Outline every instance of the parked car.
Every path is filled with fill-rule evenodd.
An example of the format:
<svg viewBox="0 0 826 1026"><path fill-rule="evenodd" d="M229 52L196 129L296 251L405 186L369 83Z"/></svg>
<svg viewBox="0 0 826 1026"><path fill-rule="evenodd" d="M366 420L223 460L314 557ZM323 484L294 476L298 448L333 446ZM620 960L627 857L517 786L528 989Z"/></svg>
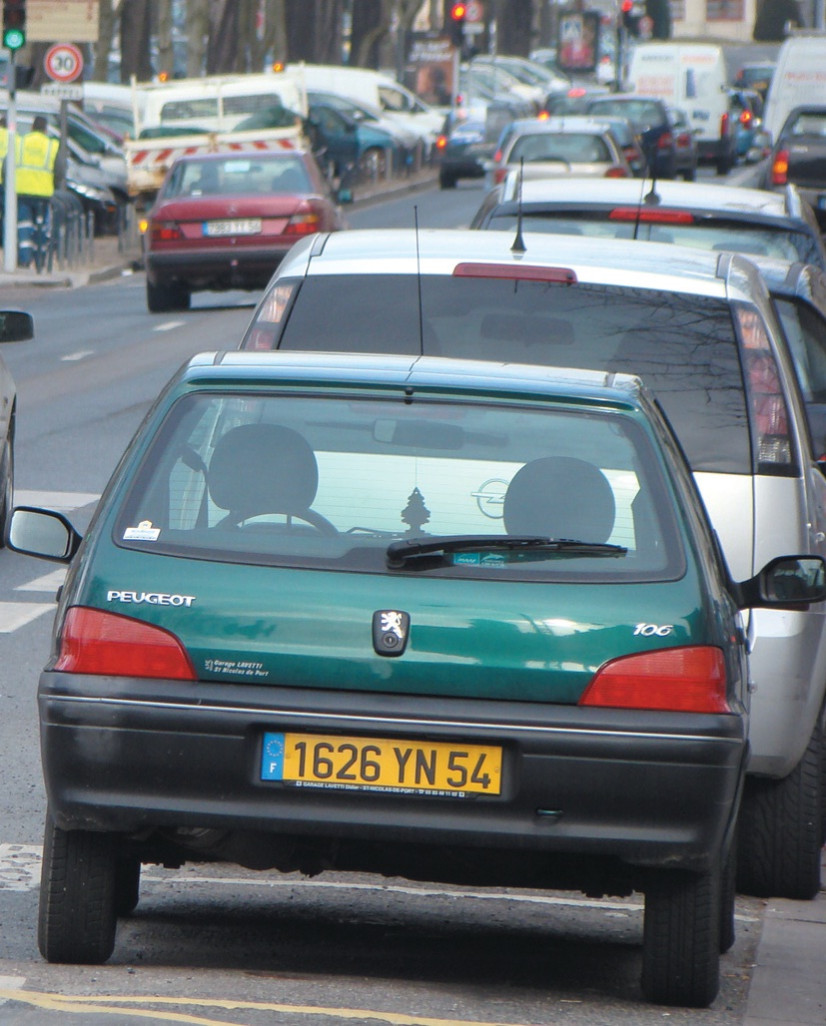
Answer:
<svg viewBox="0 0 826 1026"><path fill-rule="evenodd" d="M671 121L675 155L674 165L675 171L675 177L680 177L687 181L695 181L699 160L699 149L696 134L687 115L683 109L671 107L669 111Z"/></svg>
<svg viewBox="0 0 826 1026"><path fill-rule="evenodd" d="M524 178L573 177L580 178L603 177L632 177L633 173L622 149L610 127L597 119L575 115L569 115L543 119L520 120L511 123L503 132L492 160L492 179L495 184L501 182L510 170L520 170Z"/></svg>
<svg viewBox="0 0 826 1026"><path fill-rule="evenodd" d="M14 511L9 539L17 551L71 563L57 611L54 654L39 679L42 750L47 796L38 933L40 951L49 962L101 964L114 949L118 917L138 905L141 865L226 860L283 872L355 871L468 884L645 893L642 993L659 1004L706 1006L718 993L720 952L733 942L734 891L726 883L748 745L748 672L739 609L761 606L792 610L826 596L822 558L773 559L757 576L735 584L726 570L680 450L657 406L633 377L429 358L316 354L211 353L195 357L164 390L117 470L84 543L61 514L24 507Z"/></svg>
<svg viewBox="0 0 826 1026"><path fill-rule="evenodd" d="M146 292L148 309L153 313L188 309L192 291L262 288L287 251L299 238L321 231L335 231L346 224L311 154L294 150L282 152L237 151L183 156L173 164L148 216L148 228L145 235Z"/></svg>
<svg viewBox="0 0 826 1026"><path fill-rule="evenodd" d="M790 184L795 185L801 194L812 206L822 231L826 231L826 105L806 105L794 109L783 124L772 149L764 185L770 189L784 188Z"/></svg>
<svg viewBox="0 0 826 1026"><path fill-rule="evenodd" d="M398 172L408 168L413 169L421 166L429 153L431 142L429 130L420 124L414 129L378 108L364 102L351 99L331 93L311 89L306 95L311 118L317 116L318 106L323 105L335 109L358 124L367 126L385 133L396 141L395 149L401 151L401 159L395 169Z"/></svg>
<svg viewBox="0 0 826 1026"><path fill-rule="evenodd" d="M804 262L826 267L826 249L812 210L792 186L779 193L716 184L657 181L655 190L641 190L639 183L612 179L577 183L560 180L550 183L526 180L522 193L522 210L524 230L675 243L717 251L726 250ZM514 176L508 176L503 184L485 196L471 223L471 227L516 230L518 185Z"/></svg>
<svg viewBox="0 0 826 1026"><path fill-rule="evenodd" d="M13 505L14 475L14 452L17 411L17 393L15 381L4 361L0 355L0 548L5 544L8 525ZM31 314L17 310L7 309L0 311L0 344L31 340L34 335L33 320Z"/></svg>
<svg viewBox="0 0 826 1026"><path fill-rule="evenodd" d="M280 267L260 301L241 344L244 348L392 352L634 372L653 390L681 441L733 575L745 579L772 557L787 552L826 553L826 478L819 468L820 447L813 449L794 363L762 275L746 257L736 253L604 238L550 237L532 232L526 215L523 230L479 232L349 232L329 237L323 247L299 244ZM741 845L738 858L743 881L761 880L761 892L806 899L819 892L820 846L810 842L824 830L823 784L815 767L823 766L826 707L826 606L817 603L806 612L780 615L763 609L750 614L752 695L749 779L764 782L769 798L753 783L745 790L745 819L759 822L760 844ZM559 182L553 188L590 188L595 182ZM540 182L525 182L525 199ZM626 182L638 194L641 183Z"/></svg>
<svg viewBox="0 0 826 1026"><path fill-rule="evenodd" d="M631 122L639 134L648 159L649 171L658 178L673 179L676 175L676 150L668 107L664 101L655 98L639 96L634 94L610 94L591 98L587 106L587 113L593 117L614 116L625 118Z"/></svg>
<svg viewBox="0 0 826 1026"><path fill-rule="evenodd" d="M308 104L307 132L319 163L329 178L346 179L358 176L370 179L386 177L392 170L402 170L413 163L415 150L410 148L411 143L415 148L415 139L407 132L391 131L340 110L337 102L332 104L324 100L317 100ZM251 119L239 125L238 131L254 126Z"/></svg>

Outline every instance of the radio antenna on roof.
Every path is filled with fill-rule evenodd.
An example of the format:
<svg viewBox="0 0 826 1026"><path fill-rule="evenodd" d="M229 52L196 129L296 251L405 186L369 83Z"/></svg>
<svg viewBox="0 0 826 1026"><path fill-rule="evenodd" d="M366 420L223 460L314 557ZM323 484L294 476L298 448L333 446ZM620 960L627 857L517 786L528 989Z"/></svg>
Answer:
<svg viewBox="0 0 826 1026"><path fill-rule="evenodd" d="M418 327L419 335L420 355L424 357L424 340L423 317L422 291L419 240L418 206L414 203L414 218L416 249L416 268L418 312Z"/></svg>
<svg viewBox="0 0 826 1026"><path fill-rule="evenodd" d="M526 252L526 248L522 234L522 190L524 167L524 156L520 160L520 165L517 180L517 223L516 236L511 247L512 252L517 253L522 253Z"/></svg>

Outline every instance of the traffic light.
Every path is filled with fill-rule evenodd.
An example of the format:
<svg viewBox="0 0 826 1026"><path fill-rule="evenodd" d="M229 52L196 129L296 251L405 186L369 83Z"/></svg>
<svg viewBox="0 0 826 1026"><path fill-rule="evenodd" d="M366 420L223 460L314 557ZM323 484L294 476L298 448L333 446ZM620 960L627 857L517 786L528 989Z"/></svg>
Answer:
<svg viewBox="0 0 826 1026"><path fill-rule="evenodd" d="M634 0L622 0L621 6L623 27L629 35L636 36L639 34L639 15L636 10L636 6Z"/></svg>
<svg viewBox="0 0 826 1026"><path fill-rule="evenodd" d="M4 48L10 51L16 51L25 45L26 37L26 0L2 0L3 6L3 33L2 44Z"/></svg>
<svg viewBox="0 0 826 1026"><path fill-rule="evenodd" d="M458 2L452 5L450 13L451 22L450 29L451 42L458 48L462 48L464 44L464 28L467 11L467 4Z"/></svg>

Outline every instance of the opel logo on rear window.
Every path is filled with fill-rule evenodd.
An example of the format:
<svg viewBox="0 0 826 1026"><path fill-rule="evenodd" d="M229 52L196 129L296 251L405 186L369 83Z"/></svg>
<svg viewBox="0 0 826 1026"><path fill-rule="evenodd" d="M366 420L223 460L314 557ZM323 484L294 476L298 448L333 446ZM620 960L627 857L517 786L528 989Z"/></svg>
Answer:
<svg viewBox="0 0 826 1026"><path fill-rule="evenodd" d="M393 610L379 610L373 613L372 629L374 649L378 654L386 656L397 656L402 654L405 649L409 632L410 618L407 612Z"/></svg>

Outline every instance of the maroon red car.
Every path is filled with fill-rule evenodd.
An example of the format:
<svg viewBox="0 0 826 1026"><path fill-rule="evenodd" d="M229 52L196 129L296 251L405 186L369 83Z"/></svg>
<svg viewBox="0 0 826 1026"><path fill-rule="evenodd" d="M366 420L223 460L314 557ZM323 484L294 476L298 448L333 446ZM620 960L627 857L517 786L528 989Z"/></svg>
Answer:
<svg viewBox="0 0 826 1026"><path fill-rule="evenodd" d="M192 291L263 288L286 253L297 240L311 233L341 229L347 225L311 153L293 150L286 152L237 151L183 156L172 166L150 212L145 238L147 304L150 312L168 312L188 309Z"/></svg>

